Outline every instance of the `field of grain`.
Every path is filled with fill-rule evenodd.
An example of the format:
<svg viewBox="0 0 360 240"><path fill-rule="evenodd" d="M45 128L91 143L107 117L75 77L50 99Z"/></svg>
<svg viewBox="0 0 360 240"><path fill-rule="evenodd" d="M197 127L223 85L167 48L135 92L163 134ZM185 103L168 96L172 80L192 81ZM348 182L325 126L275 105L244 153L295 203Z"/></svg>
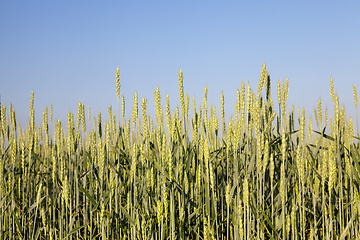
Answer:
<svg viewBox="0 0 360 240"><path fill-rule="evenodd" d="M116 111L110 105L107 114L99 112L97 118L90 118L90 107L80 102L77 114L69 112L67 124L52 118L52 105L44 109L42 126L36 126L34 116L34 92L30 102L30 121L24 129L17 124L15 108L1 104L0 134L1 138L0 197L1 216L0 239L204 239L360 239L360 160L357 112L353 119L346 115L345 108L339 105L339 99L330 80L330 92L333 104L333 116L328 116L328 109L323 109L320 99L311 115L302 109L286 106L290 82L277 82L277 106L272 101L270 76L264 64L257 88L253 89L243 82L238 90L234 116L226 125L224 107L224 94L221 98L220 117L207 100L207 90L205 86L202 106L197 106L193 97L193 113L189 113L190 98L184 93L182 71L179 72L179 87L180 107L172 108L166 95L166 107L160 105L161 94L158 87L155 93L156 116L153 120L147 113L147 98L139 100L135 91L131 118L125 116L125 101L120 92L119 70L116 74L116 89L118 104ZM353 84L354 103L357 111L357 92ZM97 128L88 130L86 124L93 121Z"/></svg>

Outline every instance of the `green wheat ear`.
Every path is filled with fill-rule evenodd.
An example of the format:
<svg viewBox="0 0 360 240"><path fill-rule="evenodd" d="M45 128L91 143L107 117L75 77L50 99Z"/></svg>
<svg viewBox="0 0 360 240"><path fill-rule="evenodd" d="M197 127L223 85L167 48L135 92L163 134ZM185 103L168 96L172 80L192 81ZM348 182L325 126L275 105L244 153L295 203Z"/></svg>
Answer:
<svg viewBox="0 0 360 240"><path fill-rule="evenodd" d="M120 95L120 86L121 88L120 82L120 78L119 67L117 67L116 74L116 92L118 101L119 101Z"/></svg>
<svg viewBox="0 0 360 240"><path fill-rule="evenodd" d="M353 89L354 101L355 107L357 110L357 105L358 101L357 92L355 84L353 84Z"/></svg>

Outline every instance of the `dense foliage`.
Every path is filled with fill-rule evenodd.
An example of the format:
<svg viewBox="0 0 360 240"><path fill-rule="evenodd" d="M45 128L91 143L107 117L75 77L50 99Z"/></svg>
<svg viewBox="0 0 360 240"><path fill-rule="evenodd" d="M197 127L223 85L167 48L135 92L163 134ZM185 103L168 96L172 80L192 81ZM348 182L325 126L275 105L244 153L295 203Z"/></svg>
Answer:
<svg viewBox="0 0 360 240"><path fill-rule="evenodd" d="M207 105L207 87L204 92L203 104L197 107L193 98L193 116L189 117L189 96L184 94L182 71L179 75L179 93L181 106L172 112L167 95L165 109L161 106L159 87L155 93L156 116L153 120L147 113L147 100L142 98L140 114L137 94L135 92L131 118L125 118L125 100L120 104L120 84L119 71L116 72L116 91L119 104L117 116L109 106L107 121L102 121L101 111L93 120L96 128L91 130L85 128L91 122L89 106L86 119L84 103L79 103L75 123L73 113L69 112L67 127L60 120L52 121L52 106L43 111L43 126L36 126L34 116L34 92L30 104L30 120L25 130L17 123L15 109L1 105L0 135L1 139L0 196L1 218L0 231L1 239L354 239L360 237L360 195L359 134L354 134L354 120L346 115L345 108L339 106L339 98L334 92L332 78L330 82L330 91L334 108L334 116L328 116L327 108L323 111L320 99L314 113L315 127L310 117L306 120L305 111L286 107L289 86L287 80L277 85L277 106L272 102L270 77L264 65L256 92L243 82L238 90L234 116L226 125L224 107L224 95L221 96L221 117L220 121L214 107ZM357 93L354 85L354 102L357 110Z"/></svg>

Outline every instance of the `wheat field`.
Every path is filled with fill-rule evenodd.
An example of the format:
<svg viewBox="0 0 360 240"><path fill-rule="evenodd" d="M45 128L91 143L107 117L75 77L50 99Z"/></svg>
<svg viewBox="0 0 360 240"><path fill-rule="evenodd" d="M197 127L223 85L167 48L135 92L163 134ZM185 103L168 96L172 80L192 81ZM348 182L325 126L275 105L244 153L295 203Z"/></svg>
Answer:
<svg viewBox="0 0 360 240"><path fill-rule="evenodd" d="M179 72L179 91L180 107L171 108L168 94L165 107L161 105L161 97L159 87L155 92L155 118L149 118L146 98L139 100L136 91L133 98L132 115L128 119L125 115L125 98L121 96L119 70L116 71L117 112L109 105L108 114L99 112L97 117L90 115L90 107L79 101L77 114L69 112L66 124L52 118L53 110L51 105L44 110L42 124L37 127L34 115L34 92L31 96L29 123L22 129L16 119L15 108L1 104L0 134L1 138L0 197L1 216L0 239L218 239L360 239L360 161L358 123L357 112L353 119L346 115L345 107L339 105L339 99L330 80L330 93L333 104L333 116L328 116L328 109L324 109L320 99L312 114L286 105L290 81L278 82L276 101L280 104L274 105L271 93L271 79L264 63L256 90L242 82L238 90L234 117L226 122L224 93L221 97L221 109L217 110L207 102L207 88L204 89L203 103L197 107L193 97L193 113L189 113L190 98L184 92L182 71ZM354 105L357 111L357 91L353 84ZM95 126L94 130L86 127L92 122Z"/></svg>

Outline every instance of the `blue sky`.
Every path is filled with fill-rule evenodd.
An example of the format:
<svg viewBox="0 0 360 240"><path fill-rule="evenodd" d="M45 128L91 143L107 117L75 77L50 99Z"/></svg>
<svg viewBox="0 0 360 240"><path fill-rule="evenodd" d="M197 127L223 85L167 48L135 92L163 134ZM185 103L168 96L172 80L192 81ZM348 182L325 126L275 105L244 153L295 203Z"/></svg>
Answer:
<svg viewBox="0 0 360 240"><path fill-rule="evenodd" d="M134 92L138 91L139 103L144 96L148 99L148 112L154 117L154 92L159 85L163 106L165 106L165 96L169 93L172 110L179 104L178 83L178 73L181 68L184 74L184 87L191 99L195 95L198 107L202 102L204 87L208 85L208 105L215 105L220 115L220 92L224 90L227 119L233 114L236 98L236 88L240 88L241 81L250 82L252 88L256 89L263 62L267 65L272 81L273 96L276 100L276 84L279 79L283 82L287 76L290 82L288 106L305 107L308 116L312 114L318 100L322 99L324 107L332 108L329 85L331 75L341 103L345 105L348 114L355 116L355 108L353 103L352 84L355 83L360 91L360 1L203 1L199 0L109 1L42 1L6 1L0 0L0 86L1 102L8 107L11 102L23 128L28 122L31 91L35 91L35 110L37 119L40 124L45 106L53 105L55 119L61 118L65 124L68 110L76 114L78 101L91 106L91 115L96 115L100 109L107 120L107 109L110 104L117 111L117 102L115 86L115 76L116 66L120 68L121 91L126 101L126 116L130 117Z"/></svg>

